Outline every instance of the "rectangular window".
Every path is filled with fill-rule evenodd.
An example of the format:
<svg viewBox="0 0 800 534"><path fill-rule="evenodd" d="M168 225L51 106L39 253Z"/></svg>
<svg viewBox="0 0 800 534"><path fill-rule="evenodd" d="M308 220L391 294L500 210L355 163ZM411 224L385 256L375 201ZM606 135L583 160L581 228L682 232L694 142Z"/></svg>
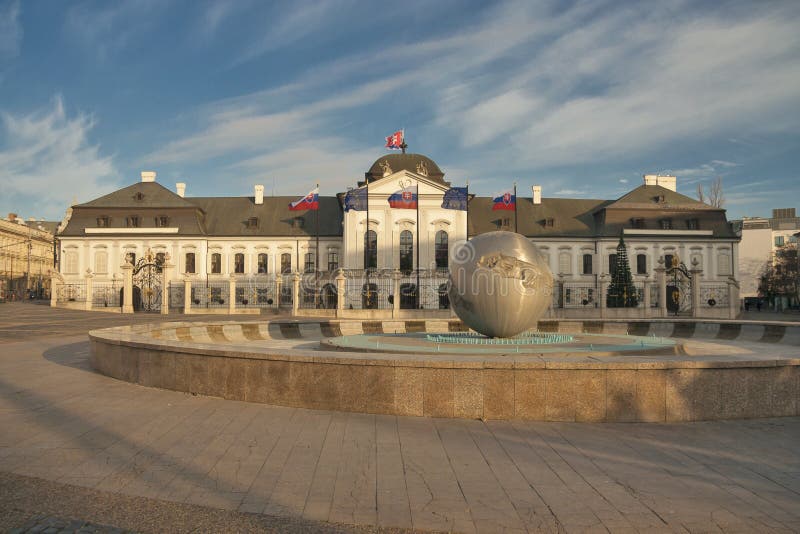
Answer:
<svg viewBox="0 0 800 534"><path fill-rule="evenodd" d="M336 271L339 267L339 257L338 252L328 252L328 271L331 272Z"/></svg>
<svg viewBox="0 0 800 534"><path fill-rule="evenodd" d="M169 217L165 216L159 216L155 217L155 226L158 227L165 228L163 227L168 227L169 223Z"/></svg>
<svg viewBox="0 0 800 534"><path fill-rule="evenodd" d="M185 258L185 272L191 274L195 273L195 253L189 252L191 253L186 253Z"/></svg>
<svg viewBox="0 0 800 534"><path fill-rule="evenodd" d="M687 227L687 229L691 230L695 230L699 229L699 223L698 219L689 219L686 221Z"/></svg>
<svg viewBox="0 0 800 534"><path fill-rule="evenodd" d="M286 274L291 273L291 253L282 253L281 256L281 273Z"/></svg>
<svg viewBox="0 0 800 534"><path fill-rule="evenodd" d="M126 217L126 226L130 228L136 228L140 227L140 221L139 216L128 216L130 217Z"/></svg>
<svg viewBox="0 0 800 534"><path fill-rule="evenodd" d="M310 252L305 254L304 259L304 273L311 273L315 272L315 260L314 253Z"/></svg>
<svg viewBox="0 0 800 534"><path fill-rule="evenodd" d="M609 254L608 259L609 269L609 273L613 279L614 275L615 277L617 266L617 254Z"/></svg>
<svg viewBox="0 0 800 534"><path fill-rule="evenodd" d="M244 274L244 253L236 253L234 256L234 272L237 274Z"/></svg>
<svg viewBox="0 0 800 534"><path fill-rule="evenodd" d="M221 253L212 253L211 258L211 270L212 274L221 274Z"/></svg>
<svg viewBox="0 0 800 534"><path fill-rule="evenodd" d="M101 228L105 228L109 226L109 217L105 216L101 217L97 217L97 227Z"/></svg>
<svg viewBox="0 0 800 534"><path fill-rule="evenodd" d="M645 227L645 222L644 218L632 218L631 220L631 224L634 229L644 229Z"/></svg>
<svg viewBox="0 0 800 534"><path fill-rule="evenodd" d="M675 257L671 254L667 254L663 257L665 258L665 263L664 267L667 269L674 268L672 267L677 267L677 264L674 264L674 259Z"/></svg>
<svg viewBox="0 0 800 534"><path fill-rule="evenodd" d="M637 254L637 274L647 274L647 258L645 254Z"/></svg>
<svg viewBox="0 0 800 534"><path fill-rule="evenodd" d="M571 274L571 256L569 252L560 252L559 255L559 273L567 274Z"/></svg>
<svg viewBox="0 0 800 534"><path fill-rule="evenodd" d="M103 251L97 251L95 254L95 273L103 274L107 273L108 259L107 252Z"/></svg>
<svg viewBox="0 0 800 534"><path fill-rule="evenodd" d="M584 254L583 257L583 275L592 274L592 254Z"/></svg>
<svg viewBox="0 0 800 534"><path fill-rule="evenodd" d="M774 237L775 246L778 247L784 246L785 242L785 238L781 235L778 235Z"/></svg>
<svg viewBox="0 0 800 534"><path fill-rule="evenodd" d="M660 226L662 230L668 230L673 228L672 221L673 220L666 218L668 219L661 219L660 222Z"/></svg>

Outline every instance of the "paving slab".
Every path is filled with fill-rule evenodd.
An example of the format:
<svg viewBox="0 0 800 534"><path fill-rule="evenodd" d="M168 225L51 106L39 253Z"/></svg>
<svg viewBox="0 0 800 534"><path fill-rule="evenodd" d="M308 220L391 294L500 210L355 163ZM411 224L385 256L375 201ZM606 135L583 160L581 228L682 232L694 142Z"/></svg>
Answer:
<svg viewBox="0 0 800 534"><path fill-rule="evenodd" d="M669 424L627 423L550 423L413 417L332 412L235 401L150 388L118 381L94 372L89 365L86 332L100 323L110 326L146 319L63 310L19 304L12 315L0 305L0 531L79 524L96 531L133 531L398 532L402 530L472 532L795 532L800 530L800 417Z"/></svg>

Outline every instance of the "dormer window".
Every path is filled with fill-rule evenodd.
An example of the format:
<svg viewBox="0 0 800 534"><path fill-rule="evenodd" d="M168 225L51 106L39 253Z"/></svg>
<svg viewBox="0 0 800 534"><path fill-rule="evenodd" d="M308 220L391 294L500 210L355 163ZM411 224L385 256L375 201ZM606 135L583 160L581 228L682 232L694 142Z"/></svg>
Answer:
<svg viewBox="0 0 800 534"><path fill-rule="evenodd" d="M662 194L654 197L653 198L654 202L658 203L662 203L665 202L665 196Z"/></svg>
<svg viewBox="0 0 800 534"><path fill-rule="evenodd" d="M694 218L696 219L689 219L686 221L687 227L687 229L691 230L695 230L699 229L699 223L698 219Z"/></svg>
<svg viewBox="0 0 800 534"><path fill-rule="evenodd" d="M547 227L553 227L554 225L554 218L550 217L544 220L544 226Z"/></svg>
<svg viewBox="0 0 800 534"><path fill-rule="evenodd" d="M140 227L140 220L139 216L130 216L126 217L126 227L131 228L136 228Z"/></svg>
<svg viewBox="0 0 800 534"><path fill-rule="evenodd" d="M158 227L164 228L169 226L169 217L165 216L159 216L155 217L155 226Z"/></svg>
<svg viewBox="0 0 800 534"><path fill-rule="evenodd" d="M144 195L142 192L138 192L132 197L137 201L141 201L144 199Z"/></svg>
<svg viewBox="0 0 800 534"><path fill-rule="evenodd" d="M632 228L637 229L644 229L645 227L645 222L644 218L632 218L631 221Z"/></svg>
<svg viewBox="0 0 800 534"><path fill-rule="evenodd" d="M660 225L662 230L669 230L673 228L672 219L667 218L665 219L661 219L660 221Z"/></svg>
<svg viewBox="0 0 800 534"><path fill-rule="evenodd" d="M107 228L109 225L109 217L107 216L101 216L103 217L99 217L96 219L98 228Z"/></svg>
<svg viewBox="0 0 800 534"><path fill-rule="evenodd" d="M298 217L293 219L293 227L298 228L303 228L304 226L304 218L300 217Z"/></svg>
<svg viewBox="0 0 800 534"><path fill-rule="evenodd" d="M258 228L258 217L249 217L246 222L245 224L248 229L253 229Z"/></svg>

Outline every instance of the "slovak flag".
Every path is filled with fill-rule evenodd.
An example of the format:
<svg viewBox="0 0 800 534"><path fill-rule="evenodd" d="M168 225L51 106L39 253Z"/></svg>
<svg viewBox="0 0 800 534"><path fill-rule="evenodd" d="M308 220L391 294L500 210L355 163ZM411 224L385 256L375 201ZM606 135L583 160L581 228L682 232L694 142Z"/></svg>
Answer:
<svg viewBox="0 0 800 534"><path fill-rule="evenodd" d="M386 138L386 143L385 147L394 150L398 150L402 149L402 145L404 141L404 130L400 130L395 132L391 135Z"/></svg>
<svg viewBox="0 0 800 534"><path fill-rule="evenodd" d="M305 196L289 204L289 211L315 210L318 210L319 206L319 188L317 187L311 191Z"/></svg>
<svg viewBox="0 0 800 534"><path fill-rule="evenodd" d="M516 198L513 190L508 190L495 194L493 198L493 204L492 211L501 210L515 210Z"/></svg>
<svg viewBox="0 0 800 534"><path fill-rule="evenodd" d="M412 209L416 209L418 200L417 189L417 185L405 187L389 196L388 201L391 208Z"/></svg>

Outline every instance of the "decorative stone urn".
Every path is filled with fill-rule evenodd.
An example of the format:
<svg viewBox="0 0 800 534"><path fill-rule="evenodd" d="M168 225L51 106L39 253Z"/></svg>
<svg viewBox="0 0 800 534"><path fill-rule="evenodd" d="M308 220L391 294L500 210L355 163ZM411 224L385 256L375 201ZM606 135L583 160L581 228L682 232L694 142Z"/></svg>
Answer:
<svg viewBox="0 0 800 534"><path fill-rule="evenodd" d="M513 232L497 231L479 235L455 248L450 263L450 285L448 293L453 310L464 323L475 331L490 337L509 338L533 328L550 304L552 299L553 277L543 256L526 237Z"/></svg>

